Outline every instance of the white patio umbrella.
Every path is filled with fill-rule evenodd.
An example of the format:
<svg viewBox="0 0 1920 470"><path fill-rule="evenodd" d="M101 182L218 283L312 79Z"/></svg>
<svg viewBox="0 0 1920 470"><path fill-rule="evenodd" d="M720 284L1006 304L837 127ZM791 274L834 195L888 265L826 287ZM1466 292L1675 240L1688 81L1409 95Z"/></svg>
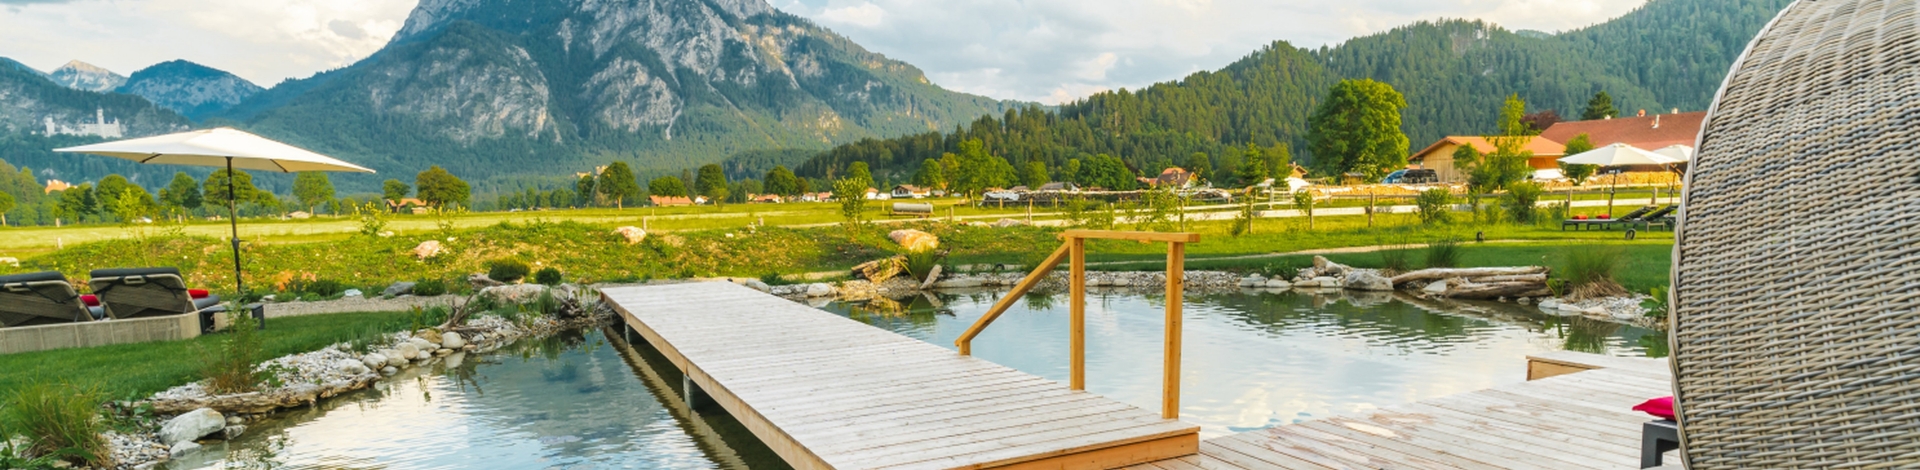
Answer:
<svg viewBox="0 0 1920 470"><path fill-rule="evenodd" d="M1690 162L1695 152L1693 147L1685 145L1673 145L1653 151L1653 153L1668 157L1683 162Z"/></svg>
<svg viewBox="0 0 1920 470"><path fill-rule="evenodd" d="M1655 165L1668 166L1686 161L1624 144L1616 143L1601 148L1562 158L1557 161L1567 164L1592 165L1603 167L1617 167L1647 165ZM1619 171L1614 171L1614 186L1609 188L1609 196L1608 211L1610 215L1613 211L1613 197L1618 181Z"/></svg>
<svg viewBox="0 0 1920 470"><path fill-rule="evenodd" d="M240 247L237 231L237 204L234 196L234 168L285 173L316 171L376 173L370 169L231 128L217 128L158 136L133 139L60 149L55 152L85 153L125 159L144 164L163 164L224 167L228 170L228 200L237 293L244 293Z"/></svg>

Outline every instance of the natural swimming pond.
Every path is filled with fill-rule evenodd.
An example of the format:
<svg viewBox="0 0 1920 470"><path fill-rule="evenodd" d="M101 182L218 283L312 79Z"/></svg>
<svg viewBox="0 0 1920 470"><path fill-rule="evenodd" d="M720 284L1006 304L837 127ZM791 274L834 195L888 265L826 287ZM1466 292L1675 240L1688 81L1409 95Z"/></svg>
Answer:
<svg viewBox="0 0 1920 470"><path fill-rule="evenodd" d="M627 347L617 334L587 331L522 342L511 348L385 381L373 389L257 423L239 440L170 464L169 468L783 468L775 456L718 408L686 409L678 396L679 373L651 350ZM1388 294L1291 292L1188 295L1186 307L1182 420L1201 425L1207 437L1449 395L1524 380L1526 354L1565 349L1625 356L1660 355L1664 339L1658 332L1606 322L1562 319L1526 306L1495 303L1435 303ZM1150 410L1158 410L1163 310L1159 295L1098 290L1088 298L1088 390ZM1061 382L1067 379L1067 301L1063 294L1036 294L1021 302L973 342L978 357ZM987 291L860 303L831 302L821 308L879 327L947 347L1003 293Z"/></svg>

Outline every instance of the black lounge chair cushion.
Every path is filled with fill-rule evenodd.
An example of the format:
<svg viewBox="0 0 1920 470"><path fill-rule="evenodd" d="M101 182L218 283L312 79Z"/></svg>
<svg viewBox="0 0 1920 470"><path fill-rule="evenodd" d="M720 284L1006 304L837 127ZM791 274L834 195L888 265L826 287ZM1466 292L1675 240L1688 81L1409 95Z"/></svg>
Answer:
<svg viewBox="0 0 1920 470"><path fill-rule="evenodd" d="M45 271L41 272L0 276L0 285L31 282L56 281L66 281L66 278L60 273L56 271Z"/></svg>
<svg viewBox="0 0 1920 470"><path fill-rule="evenodd" d="M220 305L220 298L216 295L210 295L207 297L193 299L195 310L204 310Z"/></svg>
<svg viewBox="0 0 1920 470"><path fill-rule="evenodd" d="M172 275L178 277L182 277L178 268L170 267L159 267L157 268L132 268L98 269L90 272L90 277L95 279L104 278L111 278L135 276L160 275Z"/></svg>

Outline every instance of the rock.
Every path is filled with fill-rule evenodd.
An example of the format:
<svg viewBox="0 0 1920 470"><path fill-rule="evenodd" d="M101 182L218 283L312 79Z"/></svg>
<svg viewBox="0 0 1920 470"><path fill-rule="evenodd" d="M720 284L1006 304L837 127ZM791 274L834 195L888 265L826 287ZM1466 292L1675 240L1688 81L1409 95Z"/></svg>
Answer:
<svg viewBox="0 0 1920 470"><path fill-rule="evenodd" d="M1283 280L1275 279L1266 281L1263 286L1269 289L1289 289L1293 287L1292 283Z"/></svg>
<svg viewBox="0 0 1920 470"><path fill-rule="evenodd" d="M771 293L772 287L766 283L757 279L749 279L743 284L747 287L766 293Z"/></svg>
<svg viewBox="0 0 1920 470"><path fill-rule="evenodd" d="M381 353L375 352L362 357L362 362L366 367L370 369L382 367L388 364L389 358Z"/></svg>
<svg viewBox="0 0 1920 470"><path fill-rule="evenodd" d="M1548 299L1542 300L1538 303L1538 307L1543 310L1557 310L1562 303L1557 299L1549 298Z"/></svg>
<svg viewBox="0 0 1920 470"><path fill-rule="evenodd" d="M441 244L438 240L427 240L416 246L411 252L417 259L423 260L438 256L445 251Z"/></svg>
<svg viewBox="0 0 1920 470"><path fill-rule="evenodd" d="M1008 218L1003 218L991 224L992 227L997 228L1005 228L1017 226L1026 225L1024 221Z"/></svg>
<svg viewBox="0 0 1920 470"><path fill-rule="evenodd" d="M446 368L458 368L463 362L465 354L464 352L455 352L444 359Z"/></svg>
<svg viewBox="0 0 1920 470"><path fill-rule="evenodd" d="M405 360L412 360L420 357L420 348L413 343L409 342L401 344L396 347L397 356Z"/></svg>
<svg viewBox="0 0 1920 470"><path fill-rule="evenodd" d="M546 292L547 287L539 284L518 284L514 285L499 285L482 289L480 295L501 303L514 304L524 304L536 300L542 293Z"/></svg>
<svg viewBox="0 0 1920 470"><path fill-rule="evenodd" d="M360 298L364 295L362 291L358 289L348 289L343 292L343 298Z"/></svg>
<svg viewBox="0 0 1920 470"><path fill-rule="evenodd" d="M430 329L422 329L415 333L415 337L423 340L428 344L440 344L444 338L437 330L429 328Z"/></svg>
<svg viewBox="0 0 1920 470"><path fill-rule="evenodd" d="M243 424L247 421L245 419L238 416L228 416L226 421L228 425L238 425Z"/></svg>
<svg viewBox="0 0 1920 470"><path fill-rule="evenodd" d="M938 238L932 234L918 230L908 229L890 231L889 238L909 252L920 252L929 251L937 248L939 244Z"/></svg>
<svg viewBox="0 0 1920 470"><path fill-rule="evenodd" d="M304 220L309 219L313 216L309 213L304 211L296 211L287 215L292 219L299 220Z"/></svg>
<svg viewBox="0 0 1920 470"><path fill-rule="evenodd" d="M1239 287L1262 287L1266 285L1267 280L1262 276L1258 274L1254 274L1243 279L1239 282Z"/></svg>
<svg viewBox="0 0 1920 470"><path fill-rule="evenodd" d="M384 375L392 375L398 372L397 368L393 366L389 366L381 369L381 373Z"/></svg>
<svg viewBox="0 0 1920 470"><path fill-rule="evenodd" d="M614 233L624 238L628 245L638 244L644 240L647 234L645 231L637 227L629 226L623 226L613 230Z"/></svg>
<svg viewBox="0 0 1920 470"><path fill-rule="evenodd" d="M986 283L982 280L977 278L954 278L936 282L933 287L939 289L975 288L981 287Z"/></svg>
<svg viewBox="0 0 1920 470"><path fill-rule="evenodd" d="M162 425L159 436L162 443L173 446L183 442L190 442L225 428L225 417L218 412L208 408L200 408L172 418Z"/></svg>
<svg viewBox="0 0 1920 470"><path fill-rule="evenodd" d="M1313 260L1313 267L1315 275L1323 277L1342 277L1353 268L1333 262L1321 256L1315 256Z"/></svg>
<svg viewBox="0 0 1920 470"><path fill-rule="evenodd" d="M467 282L476 289L483 289L491 287L495 287L505 285L503 283L492 279L485 274L476 273L468 276Z"/></svg>
<svg viewBox="0 0 1920 470"><path fill-rule="evenodd" d="M447 348L441 348L443 349L438 349L433 352L433 356L438 357L443 357L452 354L455 350Z"/></svg>
<svg viewBox="0 0 1920 470"><path fill-rule="evenodd" d="M442 335L441 345L445 348L452 349L460 349L468 343L457 333L450 332Z"/></svg>
<svg viewBox="0 0 1920 470"><path fill-rule="evenodd" d="M0 257L0 265L5 265L16 268L19 267L19 262L18 258L12 257Z"/></svg>
<svg viewBox="0 0 1920 470"><path fill-rule="evenodd" d="M1342 283L1347 289L1356 290L1382 292L1389 292L1395 290L1392 281L1376 271L1355 269L1349 271Z"/></svg>
<svg viewBox="0 0 1920 470"><path fill-rule="evenodd" d="M414 288L417 284L413 282L396 282L385 289L382 294L385 297L394 297L411 294Z"/></svg>
<svg viewBox="0 0 1920 470"><path fill-rule="evenodd" d="M1435 295L1442 295L1447 292L1451 281L1447 280L1440 280L1429 284L1422 289L1423 292Z"/></svg>
<svg viewBox="0 0 1920 470"><path fill-rule="evenodd" d="M1319 277L1314 279L1315 283L1322 288L1337 288L1342 287L1342 282L1340 279L1332 277Z"/></svg>
<svg viewBox="0 0 1920 470"><path fill-rule="evenodd" d="M824 283L814 283L808 285L805 292L808 298L814 298L827 297L833 295L835 290L832 286Z"/></svg>
<svg viewBox="0 0 1920 470"><path fill-rule="evenodd" d="M350 375L360 375L369 372L369 367L359 361L350 360L342 360L336 364L336 369L343 373Z"/></svg>
<svg viewBox="0 0 1920 470"><path fill-rule="evenodd" d="M221 432L223 440L231 440L236 439L242 435L246 430L248 426L235 424L226 426Z"/></svg>
<svg viewBox="0 0 1920 470"><path fill-rule="evenodd" d="M924 290L930 289L935 282L937 282L942 274L943 267L939 265L934 265L929 271L917 289Z"/></svg>
<svg viewBox="0 0 1920 470"><path fill-rule="evenodd" d="M171 446L168 452L170 458L177 459L200 450L203 446L190 441L175 444Z"/></svg>
<svg viewBox="0 0 1920 470"><path fill-rule="evenodd" d="M1317 288L1322 287L1318 279L1301 279L1292 283L1292 287L1297 288Z"/></svg>

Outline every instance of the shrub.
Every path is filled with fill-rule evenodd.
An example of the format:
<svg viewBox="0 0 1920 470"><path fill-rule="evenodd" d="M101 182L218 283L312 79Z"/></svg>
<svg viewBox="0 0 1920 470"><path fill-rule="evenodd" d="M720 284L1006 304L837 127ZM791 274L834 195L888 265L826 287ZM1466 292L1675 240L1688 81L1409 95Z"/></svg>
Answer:
<svg viewBox="0 0 1920 470"><path fill-rule="evenodd" d="M293 288L293 292L304 294L310 294L321 298L330 297L343 293L347 288L343 283L329 279L318 279L297 284Z"/></svg>
<svg viewBox="0 0 1920 470"><path fill-rule="evenodd" d="M1461 246L1462 242L1459 238L1448 237L1427 243L1425 264L1426 268L1445 268L1458 267L1461 254Z"/></svg>
<svg viewBox="0 0 1920 470"><path fill-rule="evenodd" d="M935 250L930 250L919 252L910 252L905 254L907 270L913 278L924 282L931 273L932 269L943 261L946 255L945 251Z"/></svg>
<svg viewBox="0 0 1920 470"><path fill-rule="evenodd" d="M1266 277L1272 279L1291 279L1297 276L1300 270L1306 268L1289 260L1277 263L1269 263L1262 267L1260 271Z"/></svg>
<svg viewBox="0 0 1920 470"><path fill-rule="evenodd" d="M1535 221L1537 210L1537 203L1544 190L1539 184L1530 182L1521 182L1510 185L1506 194L1501 197L1501 204L1509 220L1518 223L1531 223Z"/></svg>
<svg viewBox="0 0 1920 470"><path fill-rule="evenodd" d="M1433 225L1438 224L1445 224L1451 222L1451 207L1454 202L1454 197L1448 189L1430 189L1419 194L1416 200L1418 214L1423 224Z"/></svg>
<svg viewBox="0 0 1920 470"><path fill-rule="evenodd" d="M770 286L777 286L794 284L794 282L784 279L780 273L776 272L769 272L760 276L759 280Z"/></svg>
<svg viewBox="0 0 1920 470"><path fill-rule="evenodd" d="M496 281L504 283L510 283L518 281L526 277L531 269L524 263L516 260L502 259L492 261L487 263L488 277Z"/></svg>
<svg viewBox="0 0 1920 470"><path fill-rule="evenodd" d="M1566 255L1567 263L1566 279L1573 298L1580 299L1626 295L1627 291L1614 280L1620 261L1618 250L1610 248L1587 247L1569 250Z"/></svg>
<svg viewBox="0 0 1920 470"><path fill-rule="evenodd" d="M267 379L267 374L254 368L264 357L264 340L257 330L256 320L245 310L236 305L227 312L230 322L225 338L221 339L212 351L202 351L204 362L202 373L208 382L207 389L216 394L241 393L255 391L260 383Z"/></svg>
<svg viewBox="0 0 1920 470"><path fill-rule="evenodd" d="M8 427L24 431L31 440L25 453L92 465L110 467L112 457L106 441L100 434L106 430L106 423L98 418L102 400L97 392L68 384L34 383L20 388L7 397L8 404L0 421L12 424ZM0 432L0 438L10 438Z"/></svg>
<svg viewBox="0 0 1920 470"><path fill-rule="evenodd" d="M1407 249L1394 248L1377 251L1377 253L1381 260L1381 269L1390 275L1393 273L1400 273L1408 271L1412 267L1411 256L1412 251Z"/></svg>
<svg viewBox="0 0 1920 470"><path fill-rule="evenodd" d="M534 275L535 281L540 284L550 286L554 286L563 283L563 276L560 271L552 267L547 267L537 271Z"/></svg>
<svg viewBox="0 0 1920 470"><path fill-rule="evenodd" d="M448 283L442 279L433 278L431 279L424 279L417 281L412 290L412 294L418 296L436 296L448 294Z"/></svg>

